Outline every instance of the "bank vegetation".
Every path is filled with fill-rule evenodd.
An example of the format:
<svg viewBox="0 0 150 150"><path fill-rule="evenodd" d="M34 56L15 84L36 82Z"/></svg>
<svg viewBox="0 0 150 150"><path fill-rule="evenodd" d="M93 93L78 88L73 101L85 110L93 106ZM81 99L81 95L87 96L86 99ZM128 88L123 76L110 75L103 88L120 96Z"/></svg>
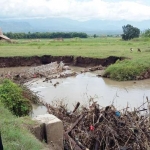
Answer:
<svg viewBox="0 0 150 150"><path fill-rule="evenodd" d="M1 133L4 150L21 150L19 149L26 150L40 150L45 148L45 145L35 138L31 133L29 129L36 125L36 122L32 121L29 115L32 111L31 101L24 96L24 89L18 85L9 80L2 80L0 86L0 131Z"/></svg>

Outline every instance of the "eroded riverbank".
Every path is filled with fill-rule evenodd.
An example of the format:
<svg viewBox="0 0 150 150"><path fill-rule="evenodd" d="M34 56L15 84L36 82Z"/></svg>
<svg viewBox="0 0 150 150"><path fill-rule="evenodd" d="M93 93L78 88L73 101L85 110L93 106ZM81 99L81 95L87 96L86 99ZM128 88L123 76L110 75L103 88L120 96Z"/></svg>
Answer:
<svg viewBox="0 0 150 150"><path fill-rule="evenodd" d="M65 63L77 66L85 66L89 65L90 66L94 66L98 65L107 66L114 63L118 60L122 60L124 59L123 57L111 56L110 56L106 58L94 58L84 57L78 56L80 57L68 56L57 56L45 55L43 56L39 56L23 57L19 56L13 57L0 57L0 67L11 67L28 66L36 66L44 64L46 64L57 61L59 62L62 61Z"/></svg>

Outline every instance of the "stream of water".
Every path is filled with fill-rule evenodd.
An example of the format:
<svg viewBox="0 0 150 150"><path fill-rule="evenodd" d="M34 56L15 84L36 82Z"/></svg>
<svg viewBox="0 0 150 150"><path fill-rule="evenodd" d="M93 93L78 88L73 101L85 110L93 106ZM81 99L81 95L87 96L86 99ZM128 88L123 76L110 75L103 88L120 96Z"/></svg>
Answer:
<svg viewBox="0 0 150 150"><path fill-rule="evenodd" d="M134 81L125 81L121 82L112 80L107 78L97 77L97 74L101 74L103 72L101 71L97 71L90 73L86 73L80 74L79 72L84 69L83 68L77 67L72 67L73 70L79 73L77 76L60 79L55 79L51 80L52 82L51 84L49 80L48 82L43 82L44 79L35 79L35 82L30 82L26 84L28 85L30 84L30 89L36 92L38 91L41 98L45 101L49 103L52 103L52 101L63 100L64 103L68 104L68 108L72 110L77 102L79 102L83 105L85 106L89 104L89 99L92 98L96 101L102 106L104 107L109 105L113 103L117 109L121 109L126 107L128 103L128 105L132 110L135 106L135 108L139 106L144 102L142 101L146 101L146 95L150 100L150 79L146 80ZM30 68L28 67L14 67L12 68L2 68L0 69L0 73L13 72L21 72L26 70ZM34 116L47 113L45 108L46 107L42 106L33 105L33 116ZM55 88L54 84L59 81L59 83Z"/></svg>
<svg viewBox="0 0 150 150"><path fill-rule="evenodd" d="M150 80L132 81L128 81L120 82L105 78L99 77L96 76L101 72L97 71L95 72L89 73L79 74L75 77L70 77L63 79L55 79L51 80L52 82L51 84L48 80L48 82L43 82L43 79L40 79L30 85L30 89L36 92L39 91L40 96L41 94L42 99L49 103L52 103L52 101L63 100L64 104L68 104L68 108L72 110L77 102L79 102L83 105L85 106L89 104L89 101L90 97L97 101L100 105L104 107L109 105L113 103L116 108L117 106L117 109L121 109L126 107L128 103L128 105L132 110L135 106L135 108L139 106L145 101L146 101L146 96L150 98ZM42 106L34 106L33 116L46 113L46 108ZM59 83L55 88L54 86L55 82L59 82Z"/></svg>

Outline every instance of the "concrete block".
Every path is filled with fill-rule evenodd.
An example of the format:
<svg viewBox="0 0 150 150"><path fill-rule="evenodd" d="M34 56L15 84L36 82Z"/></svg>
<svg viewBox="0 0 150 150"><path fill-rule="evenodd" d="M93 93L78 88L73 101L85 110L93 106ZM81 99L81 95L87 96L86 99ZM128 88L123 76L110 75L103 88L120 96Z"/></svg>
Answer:
<svg viewBox="0 0 150 150"><path fill-rule="evenodd" d="M32 127L31 132L34 134L36 138L42 142L44 139L44 132L43 131L44 127L44 123L40 123L37 125Z"/></svg>
<svg viewBox="0 0 150 150"><path fill-rule="evenodd" d="M35 120L42 124L43 123L44 123L43 132L44 132L47 144L54 148L54 150L62 150L64 149L63 142L63 125L62 121L55 116L50 114L46 114L44 115L39 115L33 118Z"/></svg>

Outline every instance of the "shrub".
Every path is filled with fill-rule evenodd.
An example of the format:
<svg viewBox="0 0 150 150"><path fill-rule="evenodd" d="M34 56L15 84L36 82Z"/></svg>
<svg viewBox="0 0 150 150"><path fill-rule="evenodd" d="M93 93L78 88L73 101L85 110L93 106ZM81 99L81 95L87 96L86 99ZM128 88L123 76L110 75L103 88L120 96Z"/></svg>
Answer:
<svg viewBox="0 0 150 150"><path fill-rule="evenodd" d="M145 30L145 31L142 35L143 37L150 38L150 29L149 29Z"/></svg>
<svg viewBox="0 0 150 150"><path fill-rule="evenodd" d="M31 113L32 107L32 106L29 100L23 97L22 92L23 94L23 91L18 85L7 79L3 81L1 86L0 87L0 100L4 105L6 107L15 115L18 116L24 116L29 115L30 111Z"/></svg>

